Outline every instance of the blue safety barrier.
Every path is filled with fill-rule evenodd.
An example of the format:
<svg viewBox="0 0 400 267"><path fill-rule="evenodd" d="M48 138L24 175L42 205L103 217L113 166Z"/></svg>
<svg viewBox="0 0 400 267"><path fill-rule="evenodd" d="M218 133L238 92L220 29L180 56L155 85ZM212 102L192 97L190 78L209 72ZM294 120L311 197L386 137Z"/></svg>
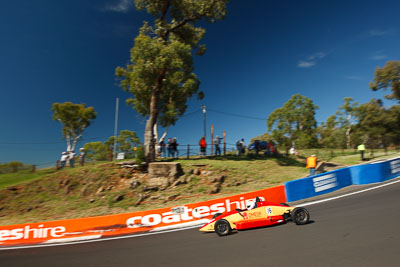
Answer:
<svg viewBox="0 0 400 267"><path fill-rule="evenodd" d="M350 185L352 184L350 172L350 168L344 168L342 169L333 171L300 179L291 181L285 183L287 201L290 202L312 197L328 193Z"/></svg>
<svg viewBox="0 0 400 267"><path fill-rule="evenodd" d="M382 173L382 169L384 162L380 163L367 164L352 166L350 169L351 174L352 184L357 185L373 183L375 183L383 181Z"/></svg>
<svg viewBox="0 0 400 267"><path fill-rule="evenodd" d="M352 183L356 185L373 183L382 182L399 176L400 172L400 159L394 159L383 162L367 164L362 165L352 166L351 169Z"/></svg>
<svg viewBox="0 0 400 267"><path fill-rule="evenodd" d="M400 174L400 158L398 158L385 162L386 164L383 170L385 177L384 181L385 180L387 180L395 178L399 176Z"/></svg>
<svg viewBox="0 0 400 267"><path fill-rule="evenodd" d="M291 181L285 183L287 201L290 202L325 194L342 188L351 185L358 185L382 182L400 176L400 158L396 158L387 161L353 166L313 176Z"/></svg>

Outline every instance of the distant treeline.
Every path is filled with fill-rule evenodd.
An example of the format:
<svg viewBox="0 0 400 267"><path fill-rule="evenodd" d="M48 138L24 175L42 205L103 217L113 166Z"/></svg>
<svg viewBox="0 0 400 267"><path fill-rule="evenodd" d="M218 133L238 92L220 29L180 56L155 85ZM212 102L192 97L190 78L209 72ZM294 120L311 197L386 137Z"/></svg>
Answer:
<svg viewBox="0 0 400 267"><path fill-rule="evenodd" d="M28 165L21 163L23 162L16 161L12 161L12 162L0 164L0 174L13 173L14 173L21 170L25 170L32 169L32 165Z"/></svg>
<svg viewBox="0 0 400 267"><path fill-rule="evenodd" d="M263 135L252 138L252 141L257 140L273 141L277 143L280 149L287 151L292 147L300 149L314 148L345 149L355 148L361 144L365 144L369 149L382 148L386 150L389 146L396 147L400 146L400 105L394 105L388 108L384 107L381 100L373 99L369 102L360 105L350 97L344 98L344 104L338 108L335 114L331 115L326 122L322 122L318 126L315 117L315 110L319 108L309 98L296 94L287 102L282 107L275 110L270 114L267 120L268 131Z"/></svg>

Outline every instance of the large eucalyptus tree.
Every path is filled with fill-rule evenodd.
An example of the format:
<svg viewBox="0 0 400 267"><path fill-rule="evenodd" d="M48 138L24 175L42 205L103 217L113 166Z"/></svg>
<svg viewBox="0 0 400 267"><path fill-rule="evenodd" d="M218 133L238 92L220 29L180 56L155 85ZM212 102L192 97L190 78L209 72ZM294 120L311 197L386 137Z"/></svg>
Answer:
<svg viewBox="0 0 400 267"><path fill-rule="evenodd" d="M319 107L315 105L311 99L296 93L281 107L274 110L268 117L267 122L268 130L272 132L273 139L279 143L282 148L283 146L287 152L291 146L295 145L299 148L309 148L316 147L318 143L316 132L317 124L315 117L315 110Z"/></svg>
<svg viewBox="0 0 400 267"><path fill-rule="evenodd" d="M62 134L67 143L67 151L71 151L75 150L76 145L79 139L81 138L84 131L91 123L95 119L97 115L93 107L88 107L84 104L76 104L69 102L63 103L54 103L51 109L53 112L52 116L53 120L58 121L63 125L62 130Z"/></svg>
<svg viewBox="0 0 400 267"><path fill-rule="evenodd" d="M205 51L205 46L199 44L205 33L205 29L197 25L202 20L209 22L214 22L225 17L227 0L134 0L137 10L146 10L153 18L151 23L145 21L134 41L134 45L130 52L130 63L125 67L117 67L116 75L121 78L120 86L134 96L126 101L131 105L142 115L148 117L145 130L144 139L145 155L148 162L153 161L155 156L155 146L154 125L159 124L166 127L175 124L179 116L183 115L187 107L187 100L196 93L200 99L204 93L198 91L200 82L194 73L193 54L202 55Z"/></svg>

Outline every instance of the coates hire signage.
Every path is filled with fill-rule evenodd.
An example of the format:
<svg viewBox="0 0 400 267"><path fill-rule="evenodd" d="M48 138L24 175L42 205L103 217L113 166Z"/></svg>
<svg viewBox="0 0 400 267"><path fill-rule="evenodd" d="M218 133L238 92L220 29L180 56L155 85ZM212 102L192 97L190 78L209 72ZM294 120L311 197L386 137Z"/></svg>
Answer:
<svg viewBox="0 0 400 267"><path fill-rule="evenodd" d="M197 225L208 222L215 213L221 213L233 210L237 208L244 209L249 201L259 197L264 200L278 203L282 202L286 202L285 187L282 185L257 191L212 200L167 208L104 216L75 219L38 223L14 225L0 226L0 246L7 246L38 243L52 243L73 241L144 232L153 231L158 231L175 228Z"/></svg>
<svg viewBox="0 0 400 267"><path fill-rule="evenodd" d="M221 213L228 212L235 209L246 209L246 205L250 203L248 202L254 201L254 197L249 199L242 197L240 197L239 201L231 201L230 199L226 199L218 203L210 205L199 206L195 208L190 208L186 206L177 207L173 208L169 212L149 214L144 216L135 216L130 218L126 221L127 227L131 228L146 227L157 226L161 224L161 223L166 224L186 222L191 221L195 219L200 219L209 217L217 213ZM260 197L261 201L265 201L265 197Z"/></svg>
<svg viewBox="0 0 400 267"><path fill-rule="evenodd" d="M391 161L390 164L391 173L394 174L400 172L400 160L393 160L395 161Z"/></svg>
<svg viewBox="0 0 400 267"><path fill-rule="evenodd" d="M43 224L39 224L37 228L31 228L30 224L21 228L17 228L9 230L0 230L0 241L17 240L39 239L48 238L54 238L63 237L66 229L62 226L52 227L46 227L45 228Z"/></svg>
<svg viewBox="0 0 400 267"><path fill-rule="evenodd" d="M189 204L183 206L151 211L149 211L145 214L135 213L135 215L128 218L125 223L127 227L132 229L139 228L146 228L153 227L153 230L159 230L173 228L179 225L188 225L191 223L204 219L210 219L214 214L228 212L237 209L245 209L249 201L253 201L257 197L263 200L280 203L281 202L286 202L284 186L278 186L276 187L270 188L229 197L211 200L197 203Z"/></svg>
<svg viewBox="0 0 400 267"><path fill-rule="evenodd" d="M336 173L333 173L329 174L313 178L313 184L315 192L319 192L333 188L338 186L338 183Z"/></svg>

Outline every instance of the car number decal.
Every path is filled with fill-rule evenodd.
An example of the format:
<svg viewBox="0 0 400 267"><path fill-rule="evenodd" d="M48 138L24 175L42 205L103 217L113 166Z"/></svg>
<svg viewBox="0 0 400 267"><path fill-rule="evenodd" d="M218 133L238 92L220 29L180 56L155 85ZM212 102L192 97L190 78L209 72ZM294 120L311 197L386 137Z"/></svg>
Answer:
<svg viewBox="0 0 400 267"><path fill-rule="evenodd" d="M272 215L273 213L271 207L267 207L266 210L266 211L268 215Z"/></svg>

